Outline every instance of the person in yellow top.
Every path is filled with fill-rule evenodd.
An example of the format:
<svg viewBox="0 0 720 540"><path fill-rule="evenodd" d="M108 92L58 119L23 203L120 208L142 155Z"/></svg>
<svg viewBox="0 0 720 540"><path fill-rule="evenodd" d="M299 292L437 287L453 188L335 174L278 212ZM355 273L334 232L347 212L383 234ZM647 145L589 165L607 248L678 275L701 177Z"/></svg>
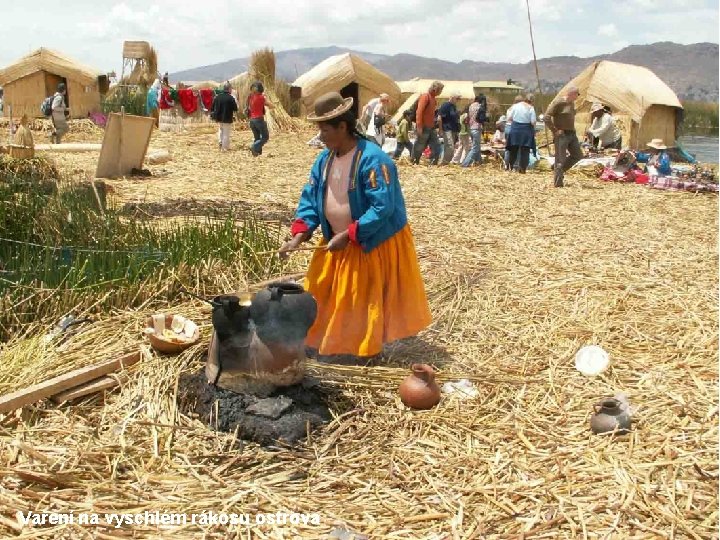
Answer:
<svg viewBox="0 0 720 540"><path fill-rule="evenodd" d="M407 110L403 112L401 120L398 124L397 135L397 145L393 157L396 161L402 154L404 149L408 149L411 159L412 157L413 145L409 137L409 130L413 115L412 110Z"/></svg>
<svg viewBox="0 0 720 540"><path fill-rule="evenodd" d="M317 228L321 229L323 249L315 250L307 274L304 287L317 301L317 317L306 338L306 346L317 351L319 358L334 361L336 356L373 357L381 354L384 344L416 335L431 323L431 316L395 163L378 145L366 139L358 132L352 108L353 100L332 92L319 97L314 104L314 112L307 120L318 123L326 148L317 157L301 195L291 231L292 238L279 249L281 257L311 238Z"/></svg>

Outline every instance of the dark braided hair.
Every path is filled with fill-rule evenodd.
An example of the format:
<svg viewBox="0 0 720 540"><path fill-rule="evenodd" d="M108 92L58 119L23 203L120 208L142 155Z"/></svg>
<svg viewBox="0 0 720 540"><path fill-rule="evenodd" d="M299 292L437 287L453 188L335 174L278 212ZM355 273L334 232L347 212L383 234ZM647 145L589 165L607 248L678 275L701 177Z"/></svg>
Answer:
<svg viewBox="0 0 720 540"><path fill-rule="evenodd" d="M364 139L373 142L377 144L375 140L368 137L359 130L357 126L357 120L352 110L349 110L339 116L322 122L321 123L327 124L337 129L343 121L345 122L350 135L358 139Z"/></svg>

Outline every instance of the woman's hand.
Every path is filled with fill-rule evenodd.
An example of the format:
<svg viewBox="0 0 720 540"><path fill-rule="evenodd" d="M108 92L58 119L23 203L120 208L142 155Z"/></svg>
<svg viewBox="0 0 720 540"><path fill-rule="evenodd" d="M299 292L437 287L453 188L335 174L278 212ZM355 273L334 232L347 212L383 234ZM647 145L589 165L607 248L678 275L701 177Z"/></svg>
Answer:
<svg viewBox="0 0 720 540"><path fill-rule="evenodd" d="M300 233L295 235L292 239L286 242L282 245L278 251L279 256L281 259L285 259L289 256L289 252L298 248L303 241L306 240L306 233Z"/></svg>
<svg viewBox="0 0 720 540"><path fill-rule="evenodd" d="M349 235L348 231L344 231L344 232L337 234L332 238L328 244L327 249L332 252L339 251L343 250L349 242Z"/></svg>

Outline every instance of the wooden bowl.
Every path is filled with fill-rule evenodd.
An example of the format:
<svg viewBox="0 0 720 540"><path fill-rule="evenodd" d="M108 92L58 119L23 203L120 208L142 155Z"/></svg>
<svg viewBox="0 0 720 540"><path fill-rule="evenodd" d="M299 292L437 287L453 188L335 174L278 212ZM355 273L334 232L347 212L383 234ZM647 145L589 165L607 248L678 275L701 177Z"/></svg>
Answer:
<svg viewBox="0 0 720 540"><path fill-rule="evenodd" d="M168 340L163 337L156 334L147 334L151 345L156 351L167 354L177 354L185 350L199 341L200 335L199 328L197 328L193 336L192 340L180 343ZM175 314L165 314L165 327L170 329ZM154 328L154 324L153 317L151 316L145 320L145 328Z"/></svg>

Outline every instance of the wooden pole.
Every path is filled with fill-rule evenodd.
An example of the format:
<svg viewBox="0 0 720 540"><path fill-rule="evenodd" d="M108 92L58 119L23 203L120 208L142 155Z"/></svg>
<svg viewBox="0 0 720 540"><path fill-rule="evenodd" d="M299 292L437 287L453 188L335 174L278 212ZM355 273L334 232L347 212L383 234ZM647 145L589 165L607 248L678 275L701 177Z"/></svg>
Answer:
<svg viewBox="0 0 720 540"><path fill-rule="evenodd" d="M537 82L539 95L542 96L543 94L539 75L539 71L535 49L533 32L529 4L529 0L526 0L527 13L528 19L532 50ZM548 135L547 126L543 120L544 130L547 141L547 133ZM551 151L551 147L548 141L548 150L551 156L554 154ZM543 112L544 115L544 109Z"/></svg>
<svg viewBox="0 0 720 540"><path fill-rule="evenodd" d="M7 140L8 148L13 142L13 128L12 109L12 105L7 105L8 109L9 121L8 128L9 132L8 137L8 142Z"/></svg>

